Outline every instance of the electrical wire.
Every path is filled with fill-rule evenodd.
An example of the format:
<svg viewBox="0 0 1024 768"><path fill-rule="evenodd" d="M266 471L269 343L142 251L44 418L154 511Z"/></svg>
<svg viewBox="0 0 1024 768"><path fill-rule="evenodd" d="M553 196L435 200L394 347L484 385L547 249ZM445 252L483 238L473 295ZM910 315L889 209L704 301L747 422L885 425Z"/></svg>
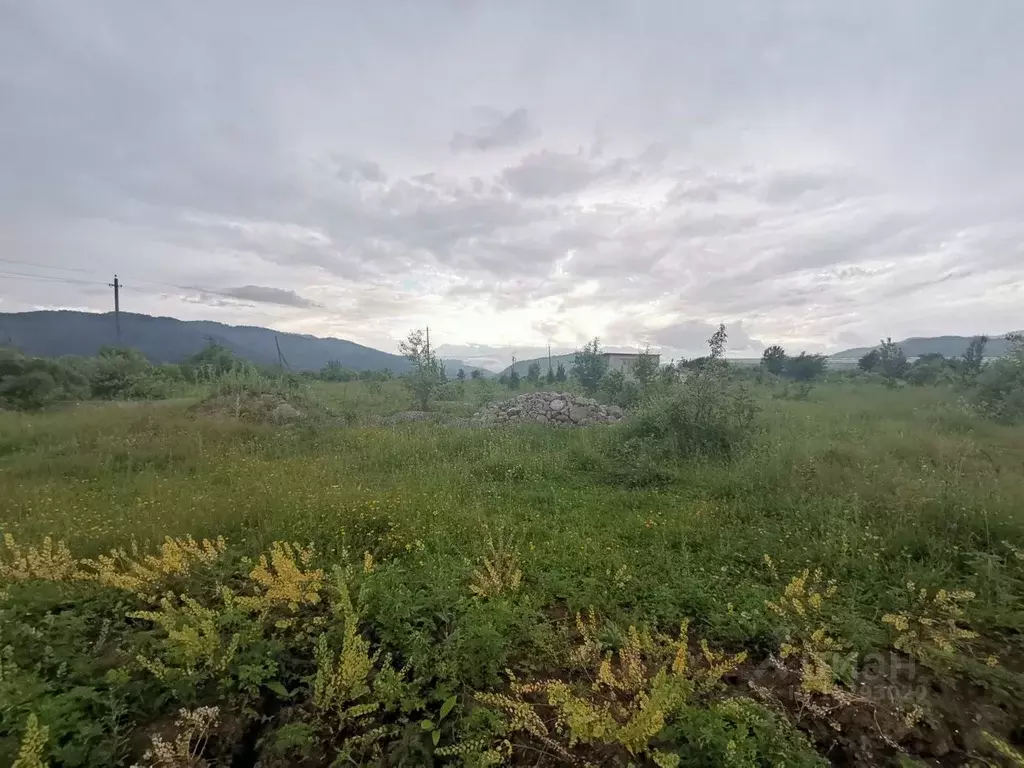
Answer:
<svg viewBox="0 0 1024 768"><path fill-rule="evenodd" d="M6 270L0 270L0 279L17 279L44 282L52 282L76 285L100 285L111 288L110 282L90 280L52 275L46 275ZM193 291L240 301L246 301L234 295L226 292L199 286L189 286L142 279L132 279L131 282L141 282L170 288L181 291ZM0 258L0 262L16 264L27 264L44 268L59 269L90 274L95 272L89 270L59 267L40 264L33 264L29 262ZM168 291L160 291L121 284L118 288L122 291L135 292L149 295L164 296L168 295ZM279 319L279 315L248 308L246 313Z"/></svg>
<svg viewBox="0 0 1024 768"><path fill-rule="evenodd" d="M0 262L10 264L62 271L91 274L103 274L97 270L59 266L13 259L0 258Z"/></svg>
<svg viewBox="0 0 1024 768"><path fill-rule="evenodd" d="M55 282L84 285L108 285L105 282L55 276L0 270L0 277L11 279L22 279L49 282Z"/></svg>

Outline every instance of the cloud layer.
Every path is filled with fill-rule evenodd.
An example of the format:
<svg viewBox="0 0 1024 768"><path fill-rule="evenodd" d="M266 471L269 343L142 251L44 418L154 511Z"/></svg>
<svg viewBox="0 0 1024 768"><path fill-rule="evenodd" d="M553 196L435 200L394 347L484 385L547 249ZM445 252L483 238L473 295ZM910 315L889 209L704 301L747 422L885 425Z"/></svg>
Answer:
<svg viewBox="0 0 1024 768"><path fill-rule="evenodd" d="M127 285L122 303L131 310L257 324L351 339L391 350L407 329L430 324L434 337L499 364L528 350L569 349L595 334L612 346L656 345L668 356L697 355L717 322L727 322L735 354L755 354L771 342L818 351L872 342L879 337L1005 331L1024 323L1024 92L1014 81L1024 66L1024 7L1009 0L974 8L952 0L836 4L656 1L636 6L578 0L548 6L453 3L392 6L315 3L251 14L241 1L214 5L42 2L0 8L0 104L0 260L0 311L66 306L108 309L108 280L116 270Z"/></svg>

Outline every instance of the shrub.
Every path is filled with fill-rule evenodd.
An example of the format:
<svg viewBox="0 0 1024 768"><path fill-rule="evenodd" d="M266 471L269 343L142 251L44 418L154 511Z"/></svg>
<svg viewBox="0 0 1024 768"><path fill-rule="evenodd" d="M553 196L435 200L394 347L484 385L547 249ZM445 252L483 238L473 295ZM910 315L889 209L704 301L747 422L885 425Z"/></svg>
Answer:
<svg viewBox="0 0 1024 768"><path fill-rule="evenodd" d="M905 379L911 384L919 386L932 385L949 380L952 370L950 366L940 355L939 359L927 359L923 357L916 360L905 375Z"/></svg>
<svg viewBox="0 0 1024 768"><path fill-rule="evenodd" d="M975 383L970 399L977 410L987 417L1002 423L1015 424L1024 422L1024 336L1012 335L1007 337L1014 345L1009 355L993 362L984 367L975 379Z"/></svg>
<svg viewBox="0 0 1024 768"><path fill-rule="evenodd" d="M78 361L70 358L58 360L25 356L16 350L0 349L0 404L20 410L35 410L57 401L87 397L89 393L88 380L81 370Z"/></svg>
<svg viewBox="0 0 1024 768"><path fill-rule="evenodd" d="M798 356L785 358L783 366L783 375L794 380L803 382L812 381L820 378L826 373L827 361L824 355L801 352Z"/></svg>
<svg viewBox="0 0 1024 768"><path fill-rule="evenodd" d="M446 382L436 389L435 399L439 401L450 402L455 402L463 400L465 393L464 383L461 380L452 382Z"/></svg>
<svg viewBox="0 0 1024 768"><path fill-rule="evenodd" d="M652 397L637 413L622 433L626 441L642 443L646 449L674 456L730 456L737 452L750 436L757 412L756 406L745 387L729 380L728 367L722 357L727 336L723 325L708 341L712 351L703 365L690 373L677 384Z"/></svg>
<svg viewBox="0 0 1024 768"><path fill-rule="evenodd" d="M19 409L32 410L43 407L53 399L57 386L51 374L43 370L31 370L17 375L3 377L0 381L0 400Z"/></svg>
<svg viewBox="0 0 1024 768"><path fill-rule="evenodd" d="M627 377L621 370L614 370L605 374L600 381L599 390L605 400L623 408L631 408L638 404L641 398L641 392L637 381Z"/></svg>

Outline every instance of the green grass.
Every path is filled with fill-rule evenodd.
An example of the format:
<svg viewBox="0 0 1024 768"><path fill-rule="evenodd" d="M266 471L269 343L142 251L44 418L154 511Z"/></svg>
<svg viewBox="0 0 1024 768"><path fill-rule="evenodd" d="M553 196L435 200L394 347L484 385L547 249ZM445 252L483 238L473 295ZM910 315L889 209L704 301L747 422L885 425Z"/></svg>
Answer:
<svg viewBox="0 0 1024 768"><path fill-rule="evenodd" d="M592 608L617 632L632 623L668 630L689 617L693 631L713 644L763 657L777 649L783 629L764 601L777 598L791 575L819 567L838 584L832 628L857 652L889 647L892 639L880 617L907 609L907 581L921 587L971 590L970 624L980 635L977 649L963 652L942 674L950 680L967 680L976 661L993 652L1002 659L999 675L976 672L993 703L1019 695L1024 567L1012 549L1024 549L1024 428L997 427L962 411L950 391L833 384L815 389L807 400L762 399L762 427L749 449L734 462L677 462L657 484L632 483L609 471L606 444L616 436L613 429L560 430L537 426L500 430L459 429L430 424L346 428L309 424L280 427L194 417L185 402L81 407L37 415L0 413L0 529L22 542L61 537L80 558L131 544L150 550L167 536L225 537L234 553L255 556L278 540L314 544L321 564L358 564L369 551L381 568L364 584L365 621L375 641L441 690L461 692L502 687L505 668L551 674L561 658L554 632L572 630L569 615ZM317 385L316 393L332 411L361 418L411 407L398 383ZM489 540L518 553L524 584L514 599L478 600L467 589L473 571L491 552ZM133 718L138 727L177 707L171 699L145 705ZM442 404L453 415L473 413L473 383L464 402ZM53 612L50 604L35 613L26 608L26 623ZM30 695L9 719L32 709ZM17 741L8 720L8 750Z"/></svg>

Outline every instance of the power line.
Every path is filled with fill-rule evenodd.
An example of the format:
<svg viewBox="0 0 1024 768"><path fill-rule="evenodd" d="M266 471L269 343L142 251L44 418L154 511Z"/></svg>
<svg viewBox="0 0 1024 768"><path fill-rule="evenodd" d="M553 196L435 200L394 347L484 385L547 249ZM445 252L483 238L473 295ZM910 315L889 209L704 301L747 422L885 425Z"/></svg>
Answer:
<svg viewBox="0 0 1024 768"><path fill-rule="evenodd" d="M113 287L111 283L104 281L32 273L6 270L0 270L0 279L16 279L43 282L51 282L75 285L100 285L106 287ZM226 298L244 303L245 299L223 291L199 286L174 284L138 278L133 278L133 282L142 282L182 291L193 291ZM119 283L117 289L126 291L161 296L169 292L136 287L128 288ZM92 273L88 270L56 267L32 264L28 262L6 259L0 259L4 263L28 264L45 268L62 269L75 272ZM245 307L248 313L277 319L281 316Z"/></svg>
<svg viewBox="0 0 1024 768"><path fill-rule="evenodd" d="M96 281L48 275L39 275L35 274L2 270L0 273L0 277L11 279L23 279L47 282L54 282L85 285L106 285L101 281Z"/></svg>
<svg viewBox="0 0 1024 768"><path fill-rule="evenodd" d="M0 262L4 263L11 264L63 271L90 274L102 274L98 270L59 266L27 261L0 258Z"/></svg>

